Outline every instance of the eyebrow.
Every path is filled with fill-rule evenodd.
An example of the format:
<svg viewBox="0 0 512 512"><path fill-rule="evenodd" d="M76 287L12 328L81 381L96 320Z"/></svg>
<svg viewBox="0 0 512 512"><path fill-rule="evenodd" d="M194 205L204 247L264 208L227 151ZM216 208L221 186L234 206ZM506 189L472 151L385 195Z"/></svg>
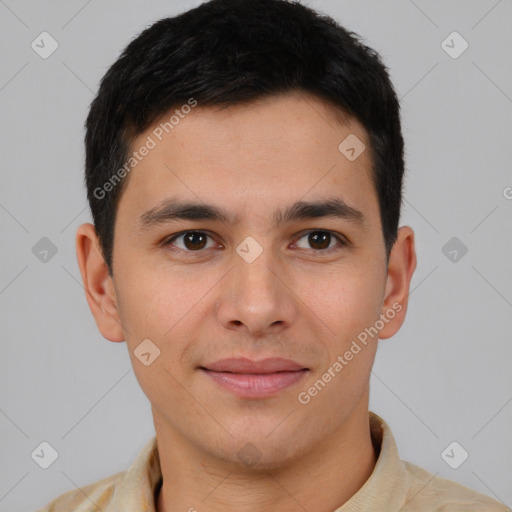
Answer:
<svg viewBox="0 0 512 512"><path fill-rule="evenodd" d="M195 221L200 220L216 221L233 225L237 223L237 218L221 207L205 203L186 201L171 198L163 201L157 206L146 211L140 216L137 227L138 231L145 231L170 221L185 220ZM284 223L290 223L294 221L324 218L336 218L349 221L365 228L367 220L361 211L347 204L343 199L335 197L326 200L310 201L298 201L286 208L283 213L279 208L274 212L273 219L276 228Z"/></svg>

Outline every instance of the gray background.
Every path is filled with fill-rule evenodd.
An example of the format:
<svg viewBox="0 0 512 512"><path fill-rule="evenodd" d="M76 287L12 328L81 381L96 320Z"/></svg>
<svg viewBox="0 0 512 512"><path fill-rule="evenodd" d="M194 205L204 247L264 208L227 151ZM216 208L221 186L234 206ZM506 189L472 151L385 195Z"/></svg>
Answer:
<svg viewBox="0 0 512 512"><path fill-rule="evenodd" d="M394 338L381 341L371 381L371 409L385 418L394 432L402 458L512 505L512 187L510 141L512 120L512 68L510 64L512 7L511 0L440 1L352 1L316 0L308 3L358 33L384 57L401 100L407 156L404 211L401 222L415 229L418 257L406 323ZM0 267L0 301L2 328L0 371L0 511L33 511L61 493L126 469L154 432L149 403L136 382L124 342L115 345L102 338L88 309L75 256L74 237L77 226L90 220L83 183L83 122L101 76L133 37L154 21L198 5L197 1L60 0L48 1L0 0L0 78L1 138L0 222L2 237L2 263ZM40 468L30 455L42 441L50 442L60 456L47 470ZM457 470L449 467L440 454L454 440L469 452L469 457ZM30 46L42 31L48 31L60 46L51 56L43 60ZM455 30L470 44L456 60L446 53L440 43ZM58 252L44 263L31 250L42 237L50 238ZM443 253L442 248L455 235L469 252L453 261ZM460 49L460 41L448 44Z"/></svg>

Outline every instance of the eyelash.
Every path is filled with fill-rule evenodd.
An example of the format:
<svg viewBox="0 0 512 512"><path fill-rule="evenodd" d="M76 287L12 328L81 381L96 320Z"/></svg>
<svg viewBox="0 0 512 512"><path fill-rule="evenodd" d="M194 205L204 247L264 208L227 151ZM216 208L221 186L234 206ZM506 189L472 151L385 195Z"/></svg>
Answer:
<svg viewBox="0 0 512 512"><path fill-rule="evenodd" d="M331 230L319 229L318 228L309 230L301 235L297 240L299 240L307 236L312 233L329 233L334 239L338 241L338 245L327 249L309 249L313 252L319 254L324 254L347 247L349 244L342 236ZM184 235L191 233L199 233L204 234L211 238L213 238L207 231L197 230L187 230L175 234L165 240L162 244L166 248L170 247L173 242ZM170 249L192 254L195 253L199 254L204 253L207 249L202 249L194 251L178 248L176 249Z"/></svg>

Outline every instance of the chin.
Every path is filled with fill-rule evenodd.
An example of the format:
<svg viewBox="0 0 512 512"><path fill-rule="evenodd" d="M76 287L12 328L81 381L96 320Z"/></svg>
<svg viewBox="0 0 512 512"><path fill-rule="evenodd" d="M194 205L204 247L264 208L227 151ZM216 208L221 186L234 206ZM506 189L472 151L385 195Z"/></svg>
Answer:
<svg viewBox="0 0 512 512"><path fill-rule="evenodd" d="M214 457L222 459L228 464L233 466L233 471L252 473L273 471L281 469L292 463L301 457L305 450L301 450L296 441L289 444L290 434L283 431L282 436L278 436L276 432L268 436L272 429L265 429L264 433L250 436L246 434L240 438L233 437L229 439L230 446L220 453L212 453Z"/></svg>

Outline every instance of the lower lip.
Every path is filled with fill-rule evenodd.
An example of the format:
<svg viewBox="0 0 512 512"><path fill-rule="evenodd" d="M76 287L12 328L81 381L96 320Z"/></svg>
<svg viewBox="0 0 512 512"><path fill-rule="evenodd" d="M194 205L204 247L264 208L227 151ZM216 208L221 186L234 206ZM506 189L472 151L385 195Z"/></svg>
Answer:
<svg viewBox="0 0 512 512"><path fill-rule="evenodd" d="M201 369L206 375L225 388L233 392L241 398L259 398L271 396L284 389L295 384L301 380L309 370L291 371L266 374L240 374L225 372L218 372Z"/></svg>

